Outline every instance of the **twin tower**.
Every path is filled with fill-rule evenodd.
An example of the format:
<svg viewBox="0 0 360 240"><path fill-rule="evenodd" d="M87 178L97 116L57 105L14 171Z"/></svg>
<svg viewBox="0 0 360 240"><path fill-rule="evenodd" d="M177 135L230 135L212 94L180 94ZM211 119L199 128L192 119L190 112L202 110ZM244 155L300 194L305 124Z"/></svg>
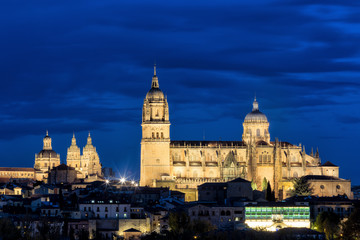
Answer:
<svg viewBox="0 0 360 240"><path fill-rule="evenodd" d="M68 166L74 168L77 172L77 179L82 179L94 175L102 176L100 175L102 174L100 160L96 150L92 143L92 139L89 132L87 139L87 143L83 149L83 153L81 156L80 149L76 143L75 133L73 135L70 146L67 150L67 157L66 161ZM48 130L43 140L43 149L37 154L35 154L35 162L34 166L36 174L35 175L37 180L46 180L51 169L60 165L60 155L55 152L52 148L52 138L48 134Z"/></svg>

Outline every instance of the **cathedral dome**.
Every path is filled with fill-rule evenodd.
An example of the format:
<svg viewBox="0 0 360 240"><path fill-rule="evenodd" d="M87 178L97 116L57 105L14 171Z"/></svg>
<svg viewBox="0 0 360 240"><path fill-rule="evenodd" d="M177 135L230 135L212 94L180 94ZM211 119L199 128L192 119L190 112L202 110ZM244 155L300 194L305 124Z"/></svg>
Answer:
<svg viewBox="0 0 360 240"><path fill-rule="evenodd" d="M146 99L151 100L164 100L164 94L159 87L158 78L156 74L156 67L154 64L154 75L152 79L152 83L151 88L147 94L146 97Z"/></svg>
<svg viewBox="0 0 360 240"><path fill-rule="evenodd" d="M149 91L146 96L147 99L152 100L163 100L164 98L164 93L158 88L154 88L152 87Z"/></svg>
<svg viewBox="0 0 360 240"><path fill-rule="evenodd" d="M254 102L253 103L253 107L252 112L248 113L245 118L245 122L268 122L266 115L259 111L258 103L255 98Z"/></svg>
<svg viewBox="0 0 360 240"><path fill-rule="evenodd" d="M39 157L46 158L56 158L58 154L53 150L41 150L38 154Z"/></svg>

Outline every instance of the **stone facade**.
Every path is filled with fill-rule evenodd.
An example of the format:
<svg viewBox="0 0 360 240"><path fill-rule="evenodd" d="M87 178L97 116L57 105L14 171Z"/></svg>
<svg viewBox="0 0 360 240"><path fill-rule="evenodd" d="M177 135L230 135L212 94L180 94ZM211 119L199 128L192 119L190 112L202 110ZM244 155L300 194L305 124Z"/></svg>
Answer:
<svg viewBox="0 0 360 240"><path fill-rule="evenodd" d="M324 175L338 177L339 171L337 166L321 165L320 157L318 152L309 154L305 153L305 147L301 145L294 145L290 143L270 140L269 123L265 114L260 112L258 101L254 99L252 111L246 115L243 125L242 141L170 141L170 127L168 101L160 89L155 67L151 87L144 100L142 119L141 166L140 186L166 186L187 193L186 200L197 200L196 191L197 186L206 182L225 182L240 177L254 182L259 190L261 190L261 183L265 177L270 183L275 192L277 198L283 198L292 187L290 183L292 178L308 175Z"/></svg>
<svg viewBox="0 0 360 240"><path fill-rule="evenodd" d="M27 168L9 167L0 167L0 179L6 180L6 182L10 179L35 179L35 172L34 168Z"/></svg>
<svg viewBox="0 0 360 240"><path fill-rule="evenodd" d="M99 157L95 147L92 144L92 139L89 132L86 145L83 149L83 155L81 155L80 149L76 144L76 139L74 134L72 139L71 144L67 151L67 166L74 167L78 174L77 178L85 178L90 175L95 175L102 176L101 165Z"/></svg>

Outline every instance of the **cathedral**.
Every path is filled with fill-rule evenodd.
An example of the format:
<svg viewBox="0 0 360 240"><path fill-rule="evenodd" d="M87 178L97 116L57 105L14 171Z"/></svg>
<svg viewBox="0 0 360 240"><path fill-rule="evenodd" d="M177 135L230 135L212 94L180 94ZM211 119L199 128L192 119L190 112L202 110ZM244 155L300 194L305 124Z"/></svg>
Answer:
<svg viewBox="0 0 360 240"><path fill-rule="evenodd" d="M102 171L100 160L97 152L95 148L92 143L92 139L89 132L87 139L87 143L83 149L83 155L80 154L80 149L76 143L75 133L73 135L70 146L67 151L67 157L66 162L69 167L73 167L76 171L77 179L93 178L97 179L97 176L102 176ZM46 135L43 139L43 149L37 154L35 154L35 162L34 166L35 172L35 179L41 181L47 181L48 175L51 170L52 169L60 165L60 155L55 152L52 148L52 140L47 131L46 130Z"/></svg>
<svg viewBox="0 0 360 240"><path fill-rule="evenodd" d="M207 182L225 182L240 177L252 182L254 187L260 190L264 179L269 182L278 199L282 199L288 196L292 188L292 179L306 175L314 176L315 181L320 179L319 186L315 191L324 194L327 187L333 195L348 193L351 185L350 181L339 178L339 167L329 162L322 164L318 152L307 154L304 146L291 144L287 142L271 141L268 120L265 114L260 111L259 104L255 97L252 106L252 111L246 115L243 124L242 141L175 141L170 139L170 132L169 109L167 99L160 88L155 65L151 86L144 100L142 115L141 163L140 186L164 187L185 192L187 201L197 200L197 186Z"/></svg>

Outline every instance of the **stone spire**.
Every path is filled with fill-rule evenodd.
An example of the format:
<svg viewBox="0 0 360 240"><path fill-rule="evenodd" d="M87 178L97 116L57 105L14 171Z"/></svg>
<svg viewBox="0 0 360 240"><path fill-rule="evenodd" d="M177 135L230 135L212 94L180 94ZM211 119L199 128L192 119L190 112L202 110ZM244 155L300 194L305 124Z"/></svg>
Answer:
<svg viewBox="0 0 360 240"><path fill-rule="evenodd" d="M253 104L253 108L252 111L254 112L255 111L259 111L259 108L258 103L256 99L256 96L255 96Z"/></svg>
<svg viewBox="0 0 360 240"><path fill-rule="evenodd" d="M48 130L46 130L46 135L43 140L43 150L52 150L52 140L49 136L48 134Z"/></svg>
<svg viewBox="0 0 360 240"><path fill-rule="evenodd" d="M158 78L156 74L156 64L154 64L154 75L152 79L152 83L151 88L159 88Z"/></svg>
<svg viewBox="0 0 360 240"><path fill-rule="evenodd" d="M76 140L74 132L73 135L71 143L72 146L76 146Z"/></svg>
<svg viewBox="0 0 360 240"><path fill-rule="evenodd" d="M89 132L87 140L87 145L92 145L92 139L90 133L91 132Z"/></svg>

